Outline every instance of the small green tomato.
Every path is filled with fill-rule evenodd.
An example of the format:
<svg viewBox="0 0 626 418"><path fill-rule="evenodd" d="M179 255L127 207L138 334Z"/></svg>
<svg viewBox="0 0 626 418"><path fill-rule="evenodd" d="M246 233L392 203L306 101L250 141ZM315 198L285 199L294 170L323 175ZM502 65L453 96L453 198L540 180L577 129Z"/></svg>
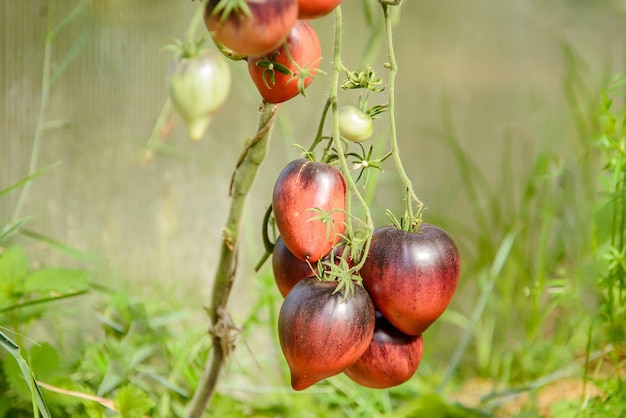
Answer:
<svg viewBox="0 0 626 418"><path fill-rule="evenodd" d="M340 135L347 140L354 142L361 142L366 140L372 136L373 132L373 122L371 117L366 113L354 106L348 105L339 109L339 117L338 119Z"/></svg>
<svg viewBox="0 0 626 418"><path fill-rule="evenodd" d="M212 115L222 106L228 95L231 79L230 69L225 59L215 51L206 51L197 57L181 58L172 62L168 70L167 79L168 92L173 105L183 120L192 139L199 140L203 135L210 122Z"/></svg>

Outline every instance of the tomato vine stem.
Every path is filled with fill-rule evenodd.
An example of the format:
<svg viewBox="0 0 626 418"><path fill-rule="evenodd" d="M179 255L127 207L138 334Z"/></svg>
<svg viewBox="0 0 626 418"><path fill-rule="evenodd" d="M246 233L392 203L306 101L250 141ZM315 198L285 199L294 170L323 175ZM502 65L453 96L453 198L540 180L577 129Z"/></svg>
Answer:
<svg viewBox="0 0 626 418"><path fill-rule="evenodd" d="M227 221L223 229L223 234L220 255L211 293L211 301L208 312L212 325L211 331L212 343L212 354L208 359L202 376L186 412L186 418L199 418L203 416L207 405L213 394L223 365L229 354L229 350L232 345L232 334L237 332L226 312L226 306L235 279L237 267L238 239L241 228L246 198L252 186L260 165L266 156L271 129L280 105L275 105L264 103L261 109L256 136L244 150L243 157L236 167L232 187L232 197Z"/></svg>
<svg viewBox="0 0 626 418"><path fill-rule="evenodd" d="M345 175L348 186L348 195L346 201L346 210L347 214L351 215L351 198L353 194L361 205L364 212L365 222L368 228L367 235L362 254L358 263L348 270L347 277L360 270L364 263L368 253L371 240L371 233L374 228L372 217L367 203L359 191L354 180L351 176L339 131L338 114L338 98L339 76L346 70L341 61L342 21L342 11L340 5L335 10L335 22L333 66L331 76L331 86L329 96L333 118L333 131L332 138L342 170ZM348 216L346 220L346 229L349 237L353 237L352 220L352 216Z"/></svg>
<svg viewBox="0 0 626 418"><path fill-rule="evenodd" d="M389 68L388 99L388 108L392 154L399 175L405 187L405 211L403 227L409 230L415 230L421 222L421 218L423 209L423 204L414 192L413 185L404 168L401 160L397 137L395 114L395 87L398 68L393 45L393 34L391 8L399 3L384 1L380 1L383 10L384 18L386 44ZM414 213L413 207L414 202L417 208L417 213Z"/></svg>

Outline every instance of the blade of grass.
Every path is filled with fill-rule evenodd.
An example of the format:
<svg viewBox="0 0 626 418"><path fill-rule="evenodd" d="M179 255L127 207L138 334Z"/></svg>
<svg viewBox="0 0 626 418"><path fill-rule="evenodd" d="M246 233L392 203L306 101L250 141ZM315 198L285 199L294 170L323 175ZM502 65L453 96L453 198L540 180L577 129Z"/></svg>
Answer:
<svg viewBox="0 0 626 418"><path fill-rule="evenodd" d="M48 36L52 39L55 37L69 24L82 14L84 7L88 0L83 0L71 10L59 24L55 27L50 32Z"/></svg>
<svg viewBox="0 0 626 418"><path fill-rule="evenodd" d="M39 304L46 303L69 298L86 294L89 290L80 290L82 291L77 291L49 297L40 298L0 308L0 313L3 313L22 308Z"/></svg>
<svg viewBox="0 0 626 418"><path fill-rule="evenodd" d="M59 241L52 238L36 232L29 229L24 228L19 231L22 235L24 235L28 237L45 243L64 254L83 262L92 262L93 260L91 256L73 248ZM0 234L0 240L2 238Z"/></svg>
<svg viewBox="0 0 626 418"><path fill-rule="evenodd" d="M0 346L1 346L14 357L27 383L33 397L34 398L35 414L39 413L44 418L52 418L38 384L37 383L31 370L28 363L21 354L20 347L2 332L0 330Z"/></svg>
<svg viewBox="0 0 626 418"><path fill-rule="evenodd" d="M19 232L21 227L27 223L32 217L25 217L16 220L0 228L0 245L1 245L8 241L15 233Z"/></svg>
<svg viewBox="0 0 626 418"><path fill-rule="evenodd" d="M89 29L84 29L80 35L76 40L61 62L56 66L54 71L50 78L50 85L52 86L64 72L66 69L76 56L87 40L89 36Z"/></svg>
<svg viewBox="0 0 626 418"><path fill-rule="evenodd" d="M0 191L0 198L12 191L22 186L32 180L36 178L59 165L60 163L57 162L47 166L23 178L17 182L6 188Z"/></svg>

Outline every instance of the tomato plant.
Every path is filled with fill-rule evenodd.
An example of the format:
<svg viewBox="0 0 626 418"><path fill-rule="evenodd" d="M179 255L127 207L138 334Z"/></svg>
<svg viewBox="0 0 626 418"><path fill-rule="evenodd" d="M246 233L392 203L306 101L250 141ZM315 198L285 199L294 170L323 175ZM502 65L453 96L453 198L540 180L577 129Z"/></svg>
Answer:
<svg viewBox="0 0 626 418"><path fill-rule="evenodd" d="M335 293L338 281L321 281L315 278L306 278L297 283L285 298L279 314L278 327L280 344L290 369L292 387L296 390L303 390L321 380L340 373L353 364L363 355L369 345L373 335L375 323L375 311L371 299L362 286L355 286L353 295L345 299L342 291Z"/></svg>
<svg viewBox="0 0 626 418"><path fill-rule="evenodd" d="M326 15L333 11L336 7L342 3L342 0L298 0L298 19L312 19L321 17Z"/></svg>
<svg viewBox="0 0 626 418"><path fill-rule="evenodd" d="M374 231L368 256L360 272L363 280L363 284L370 294L378 310L397 328L404 333L411 335L418 335L425 331L445 310L451 301L459 281L460 267L460 259L456 245L446 232L433 225L422 223L416 232L403 231L393 226L381 227Z"/></svg>
<svg viewBox="0 0 626 418"><path fill-rule="evenodd" d="M206 26L214 40L226 47L242 55L262 55L278 47L287 37L298 15L298 5L297 0L273 0L236 2L238 7L233 6L233 1L217 0L209 0L206 4L204 18Z"/></svg>
<svg viewBox="0 0 626 418"><path fill-rule="evenodd" d="M225 101L228 95L231 81L230 70L226 61L218 52L206 50L195 56L177 58L170 64L167 76L167 88L172 104L183 120L192 139L200 139L204 133L214 113Z"/></svg>
<svg viewBox="0 0 626 418"><path fill-rule="evenodd" d="M319 68L321 57L321 45L317 34L311 25L303 20L297 20L290 31L285 43L276 49L262 56L253 56L247 58L249 74L263 98L270 103L282 103L300 94L304 94L304 89L313 81Z"/></svg>
<svg viewBox="0 0 626 418"><path fill-rule="evenodd" d="M296 257L313 263L326 255L340 239L345 228L346 188L346 181L342 173L331 165L319 162L315 162L300 158L293 161L286 166L279 175L273 191L272 202L276 225L286 246Z"/></svg>
<svg viewBox="0 0 626 418"><path fill-rule="evenodd" d="M376 312L376 320L374 333L370 344L364 354L351 366L344 372L348 377L357 383L367 387L381 389L399 385L410 379L418 369L423 353L423 335L411 336L402 333L390 324L380 312Z"/></svg>

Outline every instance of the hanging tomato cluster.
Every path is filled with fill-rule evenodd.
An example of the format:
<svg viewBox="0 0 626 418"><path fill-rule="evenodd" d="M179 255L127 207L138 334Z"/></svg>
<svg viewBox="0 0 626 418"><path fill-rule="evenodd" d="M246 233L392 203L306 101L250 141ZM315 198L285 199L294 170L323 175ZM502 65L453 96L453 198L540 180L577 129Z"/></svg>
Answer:
<svg viewBox="0 0 626 418"><path fill-rule="evenodd" d="M237 6L228 6L234 3L221 0L209 0L206 5L204 19L209 32L217 44L246 60L250 76L262 96L267 102L276 104L284 102L300 94L304 94L304 90L313 80L319 68L321 57L321 45L317 34L307 20L325 16L340 4L342 0L277 0L237 2Z"/></svg>
<svg viewBox="0 0 626 418"><path fill-rule="evenodd" d="M313 81L319 69L321 58L321 47L318 35L307 20L325 16L340 4L342 0L268 0L263 2L251 1L209 0L204 8L204 20L209 33L224 55L236 60L246 60L249 75L265 101L275 104L284 102L304 93L305 88ZM200 49L200 42L186 45L179 44L170 46L178 54L168 69L167 82L168 91L172 104L183 120L191 138L197 140L202 137L216 111L222 106L229 92L231 77L225 58L216 51Z"/></svg>
<svg viewBox="0 0 626 418"><path fill-rule="evenodd" d="M409 379L419 367L423 349L422 333L445 311L453 296L459 280L460 262L457 247L451 238L440 228L423 222L416 230L405 230L392 226L382 226L373 232L367 257L360 270L343 279L333 277L332 270L348 270L355 265L345 240L346 218L346 180L341 172L329 164L298 159L288 164L279 175L273 192L272 203L276 227L281 235L274 244L272 266L278 289L285 298L279 314L278 330L281 347L291 371L293 389L302 390L323 379L343 372L354 381L367 387L384 388L398 385Z"/></svg>
<svg viewBox="0 0 626 418"><path fill-rule="evenodd" d="M460 261L457 247L445 230L421 221L421 206L399 161L395 134L391 135L393 151L378 160L372 160L372 146L367 153L361 144L373 135L373 119L391 108L391 104L367 106L367 96L359 98L358 106L333 107L333 135L318 136L305 158L294 160L283 169L276 182L272 197L273 218L280 236L266 247L272 254L272 266L277 286L284 299L278 319L278 331L281 348L291 371L291 385L296 390L302 390L326 378L343 373L358 384L374 388L386 388L405 383L417 370L423 354L423 334L443 313L450 303L459 283ZM204 11L204 21L215 43L225 56L246 61L251 79L266 102L277 104L302 94L318 73L322 50L318 36L307 20L324 16L338 7L342 0L207 0ZM370 220L357 234L351 228L353 217L350 213L350 193L356 193L355 181L348 174L346 156L356 157L362 174L369 168L380 168L379 163L393 155L406 188L407 211L400 222L392 217L392 225L375 228ZM188 63L170 74L171 82L186 85L185 94L177 95L174 88L170 93L172 102L189 126L203 113L177 108L183 101L180 97L211 95L215 106L206 106L204 120L208 119L222 101L230 79L222 75L223 83L211 86L215 94L208 94L178 75L198 67ZM346 72L347 80L341 85L345 89L364 89L378 93L381 80L369 67L363 72ZM313 161L312 149L322 140L328 140L321 162ZM342 150L351 144L360 146L363 156ZM381 2L385 11L385 25L391 25L387 7L393 2ZM320 133L331 102L330 97L320 123ZM412 210L412 203L419 203L416 216ZM333 161L343 164L340 170L331 165ZM389 69L395 65L390 55ZM218 71L222 66L214 64L214 71ZM199 127L192 136L198 137Z"/></svg>

